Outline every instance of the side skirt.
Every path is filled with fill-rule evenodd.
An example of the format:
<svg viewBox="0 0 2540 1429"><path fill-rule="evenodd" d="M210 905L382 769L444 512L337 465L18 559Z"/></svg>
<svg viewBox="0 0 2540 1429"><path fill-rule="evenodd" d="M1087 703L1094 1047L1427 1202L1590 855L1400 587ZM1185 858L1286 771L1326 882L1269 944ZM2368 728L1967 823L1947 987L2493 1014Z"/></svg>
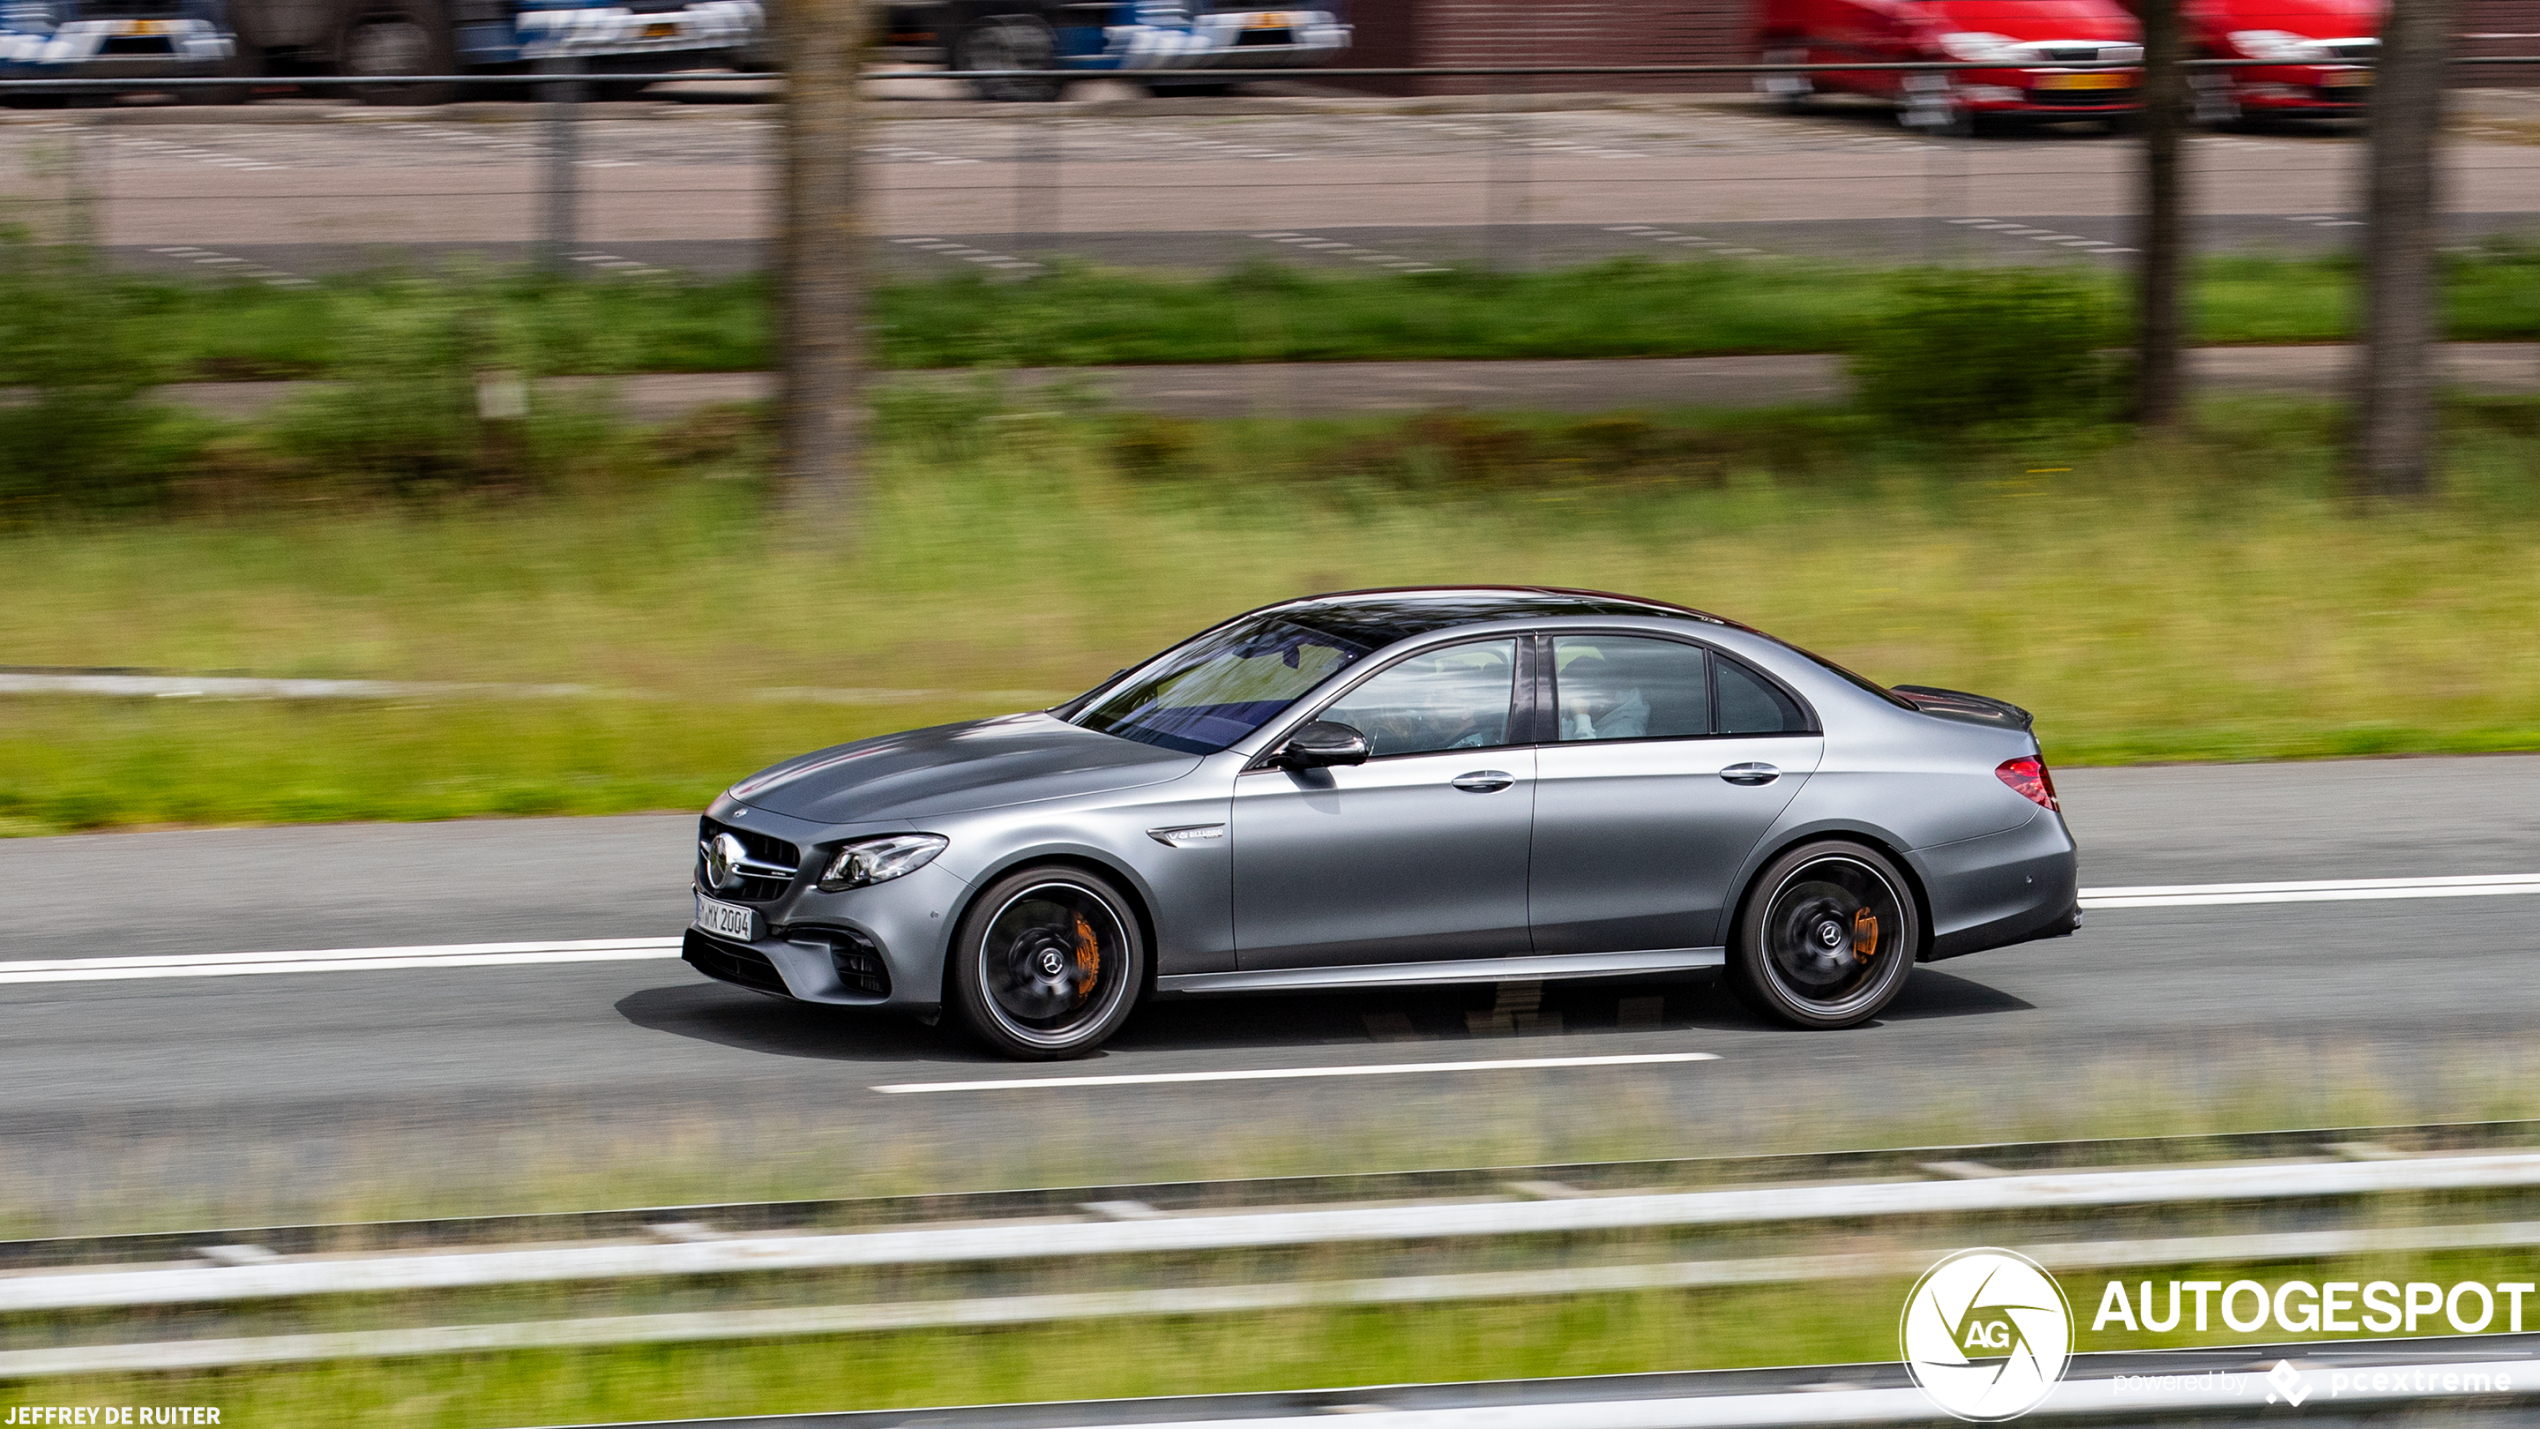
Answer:
<svg viewBox="0 0 2540 1429"><path fill-rule="evenodd" d="M1727 959L1723 946L1617 952L1279 969L1158 976L1154 984L1158 994L1191 994L1405 985L1528 981L1615 976L1722 967Z"/></svg>

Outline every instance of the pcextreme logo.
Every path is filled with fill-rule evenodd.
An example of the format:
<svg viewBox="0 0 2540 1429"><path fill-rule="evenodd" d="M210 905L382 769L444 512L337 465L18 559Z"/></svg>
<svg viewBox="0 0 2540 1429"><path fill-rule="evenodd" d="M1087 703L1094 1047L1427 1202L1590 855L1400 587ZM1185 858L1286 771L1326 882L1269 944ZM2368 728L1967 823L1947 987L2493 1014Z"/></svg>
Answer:
<svg viewBox="0 0 2540 1429"><path fill-rule="evenodd" d="M1900 1354L1916 1383L1938 1408L1964 1421L1991 1422L2013 1419L2037 1407L2063 1377L2070 1360L2074 1324L2071 1308L2056 1280L2038 1264L2010 1250L1982 1248L1956 1252L1937 1263L1913 1286L1900 1321Z"/></svg>

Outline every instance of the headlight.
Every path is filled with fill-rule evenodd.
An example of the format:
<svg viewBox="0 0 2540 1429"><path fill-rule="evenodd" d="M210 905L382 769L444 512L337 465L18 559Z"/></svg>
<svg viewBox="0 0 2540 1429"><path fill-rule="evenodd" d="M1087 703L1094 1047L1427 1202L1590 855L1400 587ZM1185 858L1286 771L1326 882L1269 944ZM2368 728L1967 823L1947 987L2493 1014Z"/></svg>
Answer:
<svg viewBox="0 0 2540 1429"><path fill-rule="evenodd" d="M912 834L864 840L846 845L830 861L815 884L821 892L836 892L880 883L906 875L930 862L949 844L945 837L925 834Z"/></svg>
<svg viewBox="0 0 2540 1429"><path fill-rule="evenodd" d="M2232 32L2227 36L2228 42L2246 58L2276 63L2314 63L2333 60L2336 56L2325 47L2305 38L2285 31L2262 29Z"/></svg>
<svg viewBox="0 0 2540 1429"><path fill-rule="evenodd" d="M1961 32L1941 35L1936 43L1952 59L1969 62L2008 61L2014 57L2012 47L2015 43L2010 37L1988 32Z"/></svg>

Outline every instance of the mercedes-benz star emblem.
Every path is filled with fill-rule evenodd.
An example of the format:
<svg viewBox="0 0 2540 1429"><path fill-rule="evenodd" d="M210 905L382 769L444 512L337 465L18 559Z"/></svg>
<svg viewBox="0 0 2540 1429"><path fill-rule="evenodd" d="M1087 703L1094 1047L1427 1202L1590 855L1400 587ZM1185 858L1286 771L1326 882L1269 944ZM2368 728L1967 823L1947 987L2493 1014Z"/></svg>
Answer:
<svg viewBox="0 0 2540 1429"><path fill-rule="evenodd" d="M738 867L747 852L740 840L731 833L719 833L704 846L705 870L708 883L717 890L728 890L738 886L743 877Z"/></svg>

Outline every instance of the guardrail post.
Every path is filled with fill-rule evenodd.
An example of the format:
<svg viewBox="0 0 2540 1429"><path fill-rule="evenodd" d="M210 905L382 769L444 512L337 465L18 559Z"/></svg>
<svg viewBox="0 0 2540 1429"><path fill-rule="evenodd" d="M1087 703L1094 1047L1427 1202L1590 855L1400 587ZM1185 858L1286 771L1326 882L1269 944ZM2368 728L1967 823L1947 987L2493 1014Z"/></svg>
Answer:
<svg viewBox="0 0 2540 1429"><path fill-rule="evenodd" d="M572 268L568 250L575 246L578 214L578 105L583 87L578 77L582 67L578 59L562 58L541 62L542 71L563 77L545 86L547 145L540 244L540 265L550 276L561 276Z"/></svg>

